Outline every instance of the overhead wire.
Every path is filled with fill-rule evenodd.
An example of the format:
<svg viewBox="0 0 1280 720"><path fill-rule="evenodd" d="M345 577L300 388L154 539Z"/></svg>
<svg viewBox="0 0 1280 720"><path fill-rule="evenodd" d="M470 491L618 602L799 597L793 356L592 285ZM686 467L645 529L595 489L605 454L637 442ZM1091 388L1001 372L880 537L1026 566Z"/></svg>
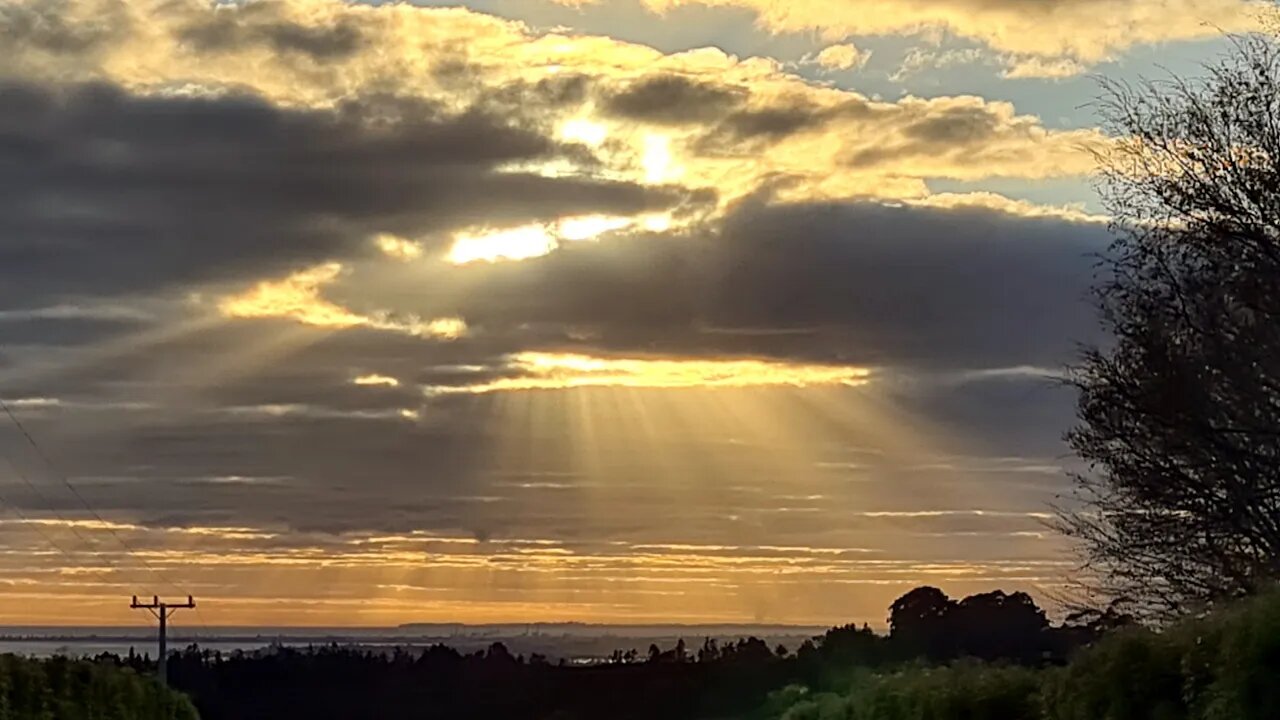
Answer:
<svg viewBox="0 0 1280 720"><path fill-rule="evenodd" d="M39 500L54 516L62 526L66 527L84 546L87 554L95 560L100 560L113 570L121 573L127 579L131 575L130 568L120 565L111 556L97 551L97 543L87 537L78 529L77 525L64 517L13 460L6 455L0 454L0 458L9 469ZM21 509L20 505L0 492L0 502L16 515L25 526L31 526L47 543L66 557L69 566L80 566L83 562L58 541L53 534L47 531L41 521L31 517Z"/></svg>
<svg viewBox="0 0 1280 720"><path fill-rule="evenodd" d="M114 525L106 520L89 503L52 461L18 417L14 414L7 402L0 398L0 408L17 429L47 468L72 494L80 503L118 543L128 555L137 561L163 583L180 592L183 590L174 583L137 553L116 531Z"/></svg>
<svg viewBox="0 0 1280 720"><path fill-rule="evenodd" d="M82 533L77 524L64 516L50 500L12 460L6 456L0 456L13 473L35 496L63 527L67 528L80 542L88 552L100 558L117 571L127 572L127 568L123 567L109 556L97 553L97 543ZM73 564L77 560L48 534L44 532L42 524L37 520L30 518L20 510L17 504L0 497L0 501L13 508L23 521L33 526L53 545L64 553Z"/></svg>
<svg viewBox="0 0 1280 720"><path fill-rule="evenodd" d="M23 524L31 526L48 543L66 557L71 564L76 564L76 558L54 538L54 536L46 531L42 523L34 520L24 513L19 505L8 498L4 493L0 491L0 503L16 515ZM0 454L0 459L12 474L20 478L30 487L31 483L19 469L7 456ZM32 490L39 494L32 486ZM67 526L73 529L75 526Z"/></svg>
<svg viewBox="0 0 1280 720"><path fill-rule="evenodd" d="M113 524L104 519L100 513L93 507L52 460L4 399L0 397L0 408L38 457L49 470L72 494L124 550L127 556L135 560L143 568L164 584L172 588L180 594L191 595L135 551L116 530ZM68 521L58 513L24 473L20 472L14 463L8 462L17 475L55 514L62 523L66 525L82 540L89 546L94 545L79 532L75 524ZM203 628L209 629L197 607L197 618Z"/></svg>

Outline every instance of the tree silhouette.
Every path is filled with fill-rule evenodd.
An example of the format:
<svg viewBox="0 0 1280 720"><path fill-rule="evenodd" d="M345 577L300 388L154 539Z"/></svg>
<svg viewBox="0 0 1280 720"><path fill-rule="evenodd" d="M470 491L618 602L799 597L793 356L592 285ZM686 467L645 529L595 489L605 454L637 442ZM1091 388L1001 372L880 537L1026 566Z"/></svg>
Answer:
<svg viewBox="0 0 1280 720"><path fill-rule="evenodd" d="M376 649L327 645L305 648L274 647L268 652L220 654L191 647L169 658L173 685L191 696L203 720L271 720L300 717L316 720L381 717L462 720L520 720L608 718L619 720L751 717L772 691L797 683L821 691L845 687L859 669L891 669L903 663L944 663L963 655L1031 665L1062 663L1073 650L1091 642L1117 616L1101 614L1076 617L1070 626L1049 628L1031 598L1022 593L991 592L954 601L936 588L920 588L900 597L891 610L892 634L879 635L866 625L844 625L799 644L794 653L784 654L761 638L707 639L692 653L678 640L667 647L650 646L647 663L635 649L615 653L598 663L568 663L533 653L523 657L498 642L465 654L447 647ZM137 656L122 658L104 655L97 662L133 668L123 676L141 678L154 671L154 663ZM932 654L918 651L916 638L924 636L935 649Z"/></svg>
<svg viewBox="0 0 1280 720"><path fill-rule="evenodd" d="M955 639L960 650L966 655L988 660L1010 659L1031 663L1047 649L1047 637L1043 632L1050 626L1045 614L1025 592L1008 594L998 590L967 597L958 603L948 615L949 624L954 627Z"/></svg>
<svg viewBox="0 0 1280 720"><path fill-rule="evenodd" d="M1103 261L1096 294L1102 322L1112 339L1106 346L1088 348L1069 379L1079 392L1077 425L1067 439L1090 468L1077 479L1077 498L1060 512L1059 527L1080 543L1092 590L1134 612L1168 616L1224 598L1253 592L1280 574L1280 265L1280 76L1275 43L1264 37L1237 38L1235 52L1210 68L1204 80L1109 85L1101 109L1115 141L1102 156L1102 188L1117 238Z"/></svg>
<svg viewBox="0 0 1280 720"><path fill-rule="evenodd" d="M889 624L891 639L911 656L949 657L955 650L949 619L957 604L939 589L927 586L914 589L897 599L890 607Z"/></svg>

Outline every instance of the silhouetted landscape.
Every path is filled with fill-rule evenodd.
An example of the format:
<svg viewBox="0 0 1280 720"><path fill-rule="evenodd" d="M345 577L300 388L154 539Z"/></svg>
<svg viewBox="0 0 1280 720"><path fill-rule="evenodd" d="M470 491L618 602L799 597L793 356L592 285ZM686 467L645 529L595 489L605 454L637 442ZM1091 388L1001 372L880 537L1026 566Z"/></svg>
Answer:
<svg viewBox="0 0 1280 720"><path fill-rule="evenodd" d="M1061 666L1074 651L1099 638L1103 631L1129 622L1127 618L1080 616L1055 627L1027 594L994 592L953 600L935 588L920 588L900 598L889 611L889 634L881 635L862 625L833 628L794 647L772 646L754 636L724 643L692 636L667 647L620 648L603 663L577 667L550 662L541 655L514 655L500 642L470 654L442 645L419 651L373 651L335 645L228 654L212 653L193 646L169 663L171 683L191 696L202 718L355 717L488 718L705 718L766 716L780 700L772 695L791 685L839 693L859 670L883 672L908 665L942 665L961 658L1033 668ZM99 656L98 661L146 673L153 665L144 657Z"/></svg>

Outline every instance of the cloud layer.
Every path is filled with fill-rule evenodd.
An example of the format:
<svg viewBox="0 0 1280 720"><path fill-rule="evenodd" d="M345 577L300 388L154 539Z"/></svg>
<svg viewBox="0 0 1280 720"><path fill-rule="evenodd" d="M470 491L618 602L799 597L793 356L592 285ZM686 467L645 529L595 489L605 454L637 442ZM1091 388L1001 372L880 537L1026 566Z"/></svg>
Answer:
<svg viewBox="0 0 1280 720"><path fill-rule="evenodd" d="M644 4L659 14L681 6L696 5L745 8L754 12L762 25L775 32L818 32L828 39L839 40L849 36L916 34L942 31L979 42L1007 56L1012 76L1041 77L1081 72L1086 66L1114 57L1138 45L1212 38L1223 32L1239 32L1258 28L1260 14L1270 9L1266 3L1243 0L1134 0L1117 4L1108 0L1049 0L1025 3L1019 0L699 0L644 0ZM567 0L576 5L584 0Z"/></svg>
<svg viewBox="0 0 1280 720"><path fill-rule="evenodd" d="M264 590L317 602L316 622L341 620L357 590L379 589L367 622L408 621L425 600L473 619L530 619L572 598L579 618L759 619L831 622L874 613L911 583L1028 587L1061 581L1062 544L1042 532L1043 507L1061 485L1056 439L1071 410L1050 376L1093 328L1085 301L1093 254L1106 246L1104 223L1079 206L1035 203L985 191L979 183L1081 178L1106 138L1093 128L1055 128L1007 103L969 95L885 99L803 79L778 62L707 49L671 54L608 37L542 30L469 10L296 1L231 4L105 0L83 3L12 2L0 8L0 37L9 50L0 87L0 281L0 392L53 459L52 468L11 428L0 433L0 500L19 513L0 527L15 553L0 565L0 617L43 592L73 616L112 619L101 599L156 582L112 537L125 535L146 561L211 598L226 622L277 621ZM1071 38L1038 54L996 34L981 38L1006 52L1090 62L1122 46L1107 36ZM853 34L929 26L943 5L907 5L896 26L859 26ZM853 45L837 44L812 59L831 71L851 70L867 57ZM760 4L761 18L783 30L802 27L817 4L795 4L794 15ZM112 526L101 526L60 481L64 473Z"/></svg>

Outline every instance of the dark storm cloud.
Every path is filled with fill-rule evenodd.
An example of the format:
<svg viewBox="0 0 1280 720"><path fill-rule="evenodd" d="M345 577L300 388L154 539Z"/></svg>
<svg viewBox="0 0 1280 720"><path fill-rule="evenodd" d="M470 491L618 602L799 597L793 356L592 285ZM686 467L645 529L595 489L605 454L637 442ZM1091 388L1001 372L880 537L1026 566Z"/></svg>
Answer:
<svg viewBox="0 0 1280 720"><path fill-rule="evenodd" d="M622 351L760 354L877 365L966 368L1062 363L1076 343L1093 336L1093 314L1086 301L1094 254L1106 246L1104 227L1046 218L1032 219L981 209L949 210L862 204L768 206L751 203L736 210L718 230L674 236L643 236L566 247L548 257L517 263L466 267L437 282L463 284L469 289L458 310L472 324L497 332L541 324L572 328L582 340L563 339L561 345Z"/></svg>
<svg viewBox="0 0 1280 720"><path fill-rule="evenodd" d="M1067 449L1061 441L1063 433L1075 423L1075 392L1061 382L1045 375L1027 374L1021 375L990 376L959 383L926 379L890 391L895 401L920 416L949 427L963 428L975 438L981 438L982 451L997 455L1041 455L1065 464ZM1061 473L1050 479L1057 488L1065 487Z"/></svg>
<svg viewBox="0 0 1280 720"><path fill-rule="evenodd" d="M479 440L477 423L484 418L455 413L446 430L397 418L363 419L358 417L287 415L137 413L104 425L101 418L69 408L44 416L25 411L28 426L59 460L59 470L74 478L111 477L132 479L129 483L86 484L85 495L99 511L129 510L143 518L219 517L259 526L276 524L305 529L341 530L379 528L402 530L425 527L467 529L469 504L451 498L466 495L485 464L486 445ZM43 497L29 497L19 491L11 499L26 507L54 506L65 510L79 510L76 499L56 489L56 480L5 431L0 436L4 452L39 484Z"/></svg>
<svg viewBox="0 0 1280 720"><path fill-rule="evenodd" d="M521 336L480 337L442 344L399 333L353 328L337 332L300 325L288 319L223 322L150 342L147 333L161 326L119 322L59 321L31 324L21 336L9 333L9 325L0 324L0 333L12 347L30 346L13 361L0 363L0 398L56 398L70 403L95 404L123 402L217 408L257 405L297 405L336 411L377 411L415 408L425 400L419 387L481 382L510 374L503 357L520 346ZM98 343L115 351L93 354L88 361L76 362L75 350ZM353 384L356 378L369 375L395 378L399 386ZM289 362L277 362L276 347L283 347Z"/></svg>
<svg viewBox="0 0 1280 720"><path fill-rule="evenodd" d="M1077 341L1092 335L1092 313L1086 302L1095 254L1109 242L1103 227L1050 219L1029 219L983 209L942 210L865 204L744 209L725 226L714 265L709 323L719 326L753 328L836 325L851 329L847 340L863 347L840 348L840 354L870 362L914 362L977 367L1060 361Z"/></svg>
<svg viewBox="0 0 1280 720"><path fill-rule="evenodd" d="M582 148L565 149L538 133L479 109L452 115L427 101L374 95L344 102L332 111L288 110L248 96L194 98L133 96L107 85L81 85L56 89L11 82L0 86L0 219L0 268L6 291L24 294L24 303L40 303L39 294L144 292L162 286L219 278L277 274L300 263L364 252L369 234L384 231L413 236L475 223L511 223L585 212L632 213L665 206L679 199L674 192L618 182L494 171L504 163L580 156Z"/></svg>
<svg viewBox="0 0 1280 720"><path fill-rule="evenodd" d="M145 326L141 321L127 318L112 319L108 318L31 318L10 320L0 317L0 334L8 345L60 345L75 346L113 338Z"/></svg>
<svg viewBox="0 0 1280 720"><path fill-rule="evenodd" d="M605 96L603 110L608 114L646 122L680 124L702 122L723 116L728 110L742 102L748 93L738 89L695 80L679 75L659 75L645 78Z"/></svg>
<svg viewBox="0 0 1280 720"><path fill-rule="evenodd" d="M888 390L897 403L925 417L995 439L983 446L999 453L1056 452L1051 445L1069 420L1069 403L1043 379L966 373L975 368L1061 362L1092 326L1083 299L1093 252L1106 242L1101 228L1053 219L1025 219L985 210L947 210L856 204L778 206L746 203L717 231L611 239L567 246L546 257L520 262L445 268L420 265L334 291L376 306L402 307L437 293L473 325L473 336L449 344L365 328L330 333L280 320L236 321L103 358L37 382L6 381L1 389L8 398L59 398L63 405L21 410L70 475L132 478L131 484L89 486L90 501L105 512L122 511L156 524L280 525L318 531L431 529L488 537L670 537L667 511L662 527L633 518L634 497L581 518L570 504L578 491L522 491L484 478L528 467L529 458L502 457L494 449L511 446L510 427L497 422L502 396L424 396L419 387L475 384L520 373L504 361L504 354L532 348L717 356L729 353L886 365L888 374L920 374L920 383ZM1035 530L1038 520L971 516L857 516L835 498L807 512L800 501L755 496L732 499L731 510L775 537L805 538L816 519L873 537L885 526L920 532ZM976 461L967 469L881 467L848 485L909 482L956 492L955 507L971 501L962 487L1008 486L1007 499L1035 509L1056 490L1040 473L986 470ZM777 472L738 444L695 449L734 471L735 485L770 488ZM632 486L652 502L654 477L671 482L660 459L630 458L603 478L621 490ZM537 430L538 458L572 458L572 428L551 421ZM726 507L691 506L683 509L689 539L717 537L704 518ZM17 498L24 507L75 507L74 498ZM400 386L357 386L351 380L366 373L395 377ZM21 323L73 323L50 311L24 314ZM145 321L102 321L118 333L135 332ZM272 355L272 341L282 339L289 354ZM400 417L399 410L418 411L418 419ZM429 318L440 307L418 308ZM887 500L876 510L900 509Z"/></svg>

